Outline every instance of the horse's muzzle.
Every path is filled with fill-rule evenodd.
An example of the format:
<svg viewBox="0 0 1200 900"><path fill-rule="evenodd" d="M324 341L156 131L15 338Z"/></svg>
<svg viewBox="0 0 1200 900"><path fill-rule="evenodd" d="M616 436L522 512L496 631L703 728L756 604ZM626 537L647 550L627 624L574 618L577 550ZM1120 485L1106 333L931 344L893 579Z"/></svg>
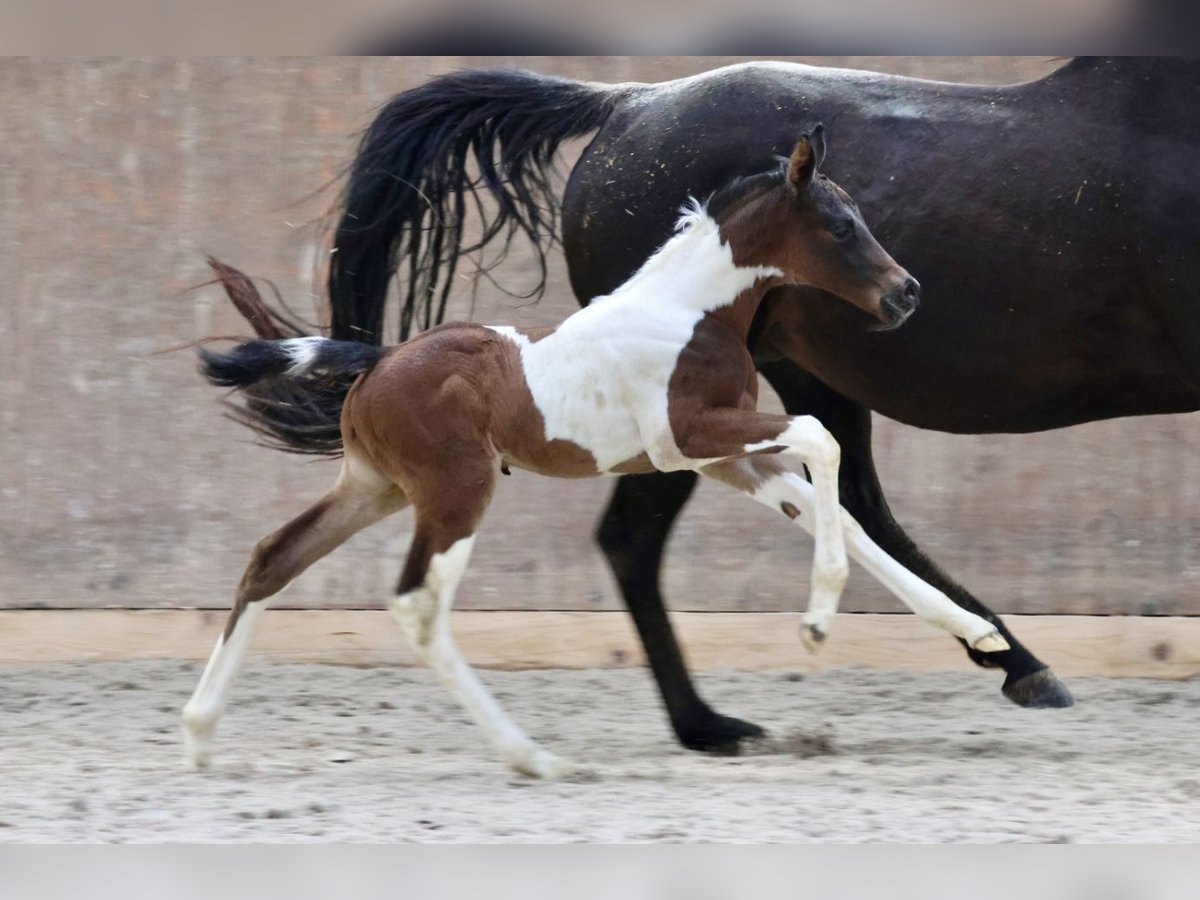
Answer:
<svg viewBox="0 0 1200 900"><path fill-rule="evenodd" d="M883 298L880 304L884 324L877 330L893 330L903 324L919 305L920 297L920 284L910 276L898 287Z"/></svg>

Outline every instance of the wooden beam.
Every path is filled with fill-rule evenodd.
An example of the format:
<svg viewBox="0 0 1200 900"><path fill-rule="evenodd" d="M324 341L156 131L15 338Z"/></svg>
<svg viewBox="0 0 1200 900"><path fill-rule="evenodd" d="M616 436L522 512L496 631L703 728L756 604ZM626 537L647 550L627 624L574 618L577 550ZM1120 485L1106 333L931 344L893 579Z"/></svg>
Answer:
<svg viewBox="0 0 1200 900"><path fill-rule="evenodd" d="M884 614L841 614L828 646L817 657L805 652L798 639L799 615L768 613L678 613L673 616L689 659L697 670L742 669L817 672L847 665L925 671L973 669L955 641L911 616ZM0 665L162 658L205 660L221 628L225 613L200 610L0 610ZM1200 675L1200 618L1162 617L1006 616L1012 631L1062 676L1118 676L1178 679ZM644 665L644 658L626 614L613 612L505 612L463 611L454 613L454 630L465 654L476 666L501 669L590 668ZM255 658L278 662L312 662L355 665L416 665L399 631L385 611L274 610L265 617L251 651Z"/></svg>

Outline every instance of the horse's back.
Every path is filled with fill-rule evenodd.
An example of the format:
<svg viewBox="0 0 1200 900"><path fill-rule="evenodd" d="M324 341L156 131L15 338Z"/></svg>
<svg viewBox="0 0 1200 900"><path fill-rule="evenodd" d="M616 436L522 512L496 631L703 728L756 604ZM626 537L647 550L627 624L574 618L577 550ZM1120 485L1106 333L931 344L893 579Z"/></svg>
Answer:
<svg viewBox="0 0 1200 900"><path fill-rule="evenodd" d="M563 233L573 287L583 300L609 292L626 279L669 234L681 203L690 195L702 198L733 177L763 170L779 156L789 154L798 136L819 122L828 125L835 150L827 163L827 173L861 202L863 166L845 165L846 154L875 127L908 130L954 116L985 88L935 83L859 70L836 69L781 62L756 62L735 65L658 85L622 104L602 127L571 174L564 197ZM870 169L891 164L886 158L876 160Z"/></svg>
<svg viewBox="0 0 1200 900"><path fill-rule="evenodd" d="M782 64L752 64L666 84L614 113L574 170L564 200L564 240L573 287L583 302L623 281L670 231L676 209L688 194L703 197L731 176L759 166L817 120L829 126L827 173L855 197L879 240L923 285L923 308L906 327L884 337L868 332L864 316L819 294L788 292L788 356L843 395L909 424L951 431L1027 431L1140 412L1174 412L1195 409L1200 397L1200 312L1190 294L1200 277L1200 226L1200 186L1186 160L1200 151L1200 66L1184 61L1077 61L1036 82L1004 87L950 85L892 76Z"/></svg>

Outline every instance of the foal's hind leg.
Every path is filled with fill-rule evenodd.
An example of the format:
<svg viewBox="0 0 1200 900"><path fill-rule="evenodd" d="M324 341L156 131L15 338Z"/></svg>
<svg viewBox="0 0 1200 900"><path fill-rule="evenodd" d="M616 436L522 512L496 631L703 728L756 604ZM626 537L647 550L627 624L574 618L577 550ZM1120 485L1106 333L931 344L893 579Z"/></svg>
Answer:
<svg viewBox="0 0 1200 900"><path fill-rule="evenodd" d="M398 595L388 604L412 646L485 733L506 762L518 772L532 777L553 778L569 772L571 763L542 749L510 719L462 656L452 637L449 618L455 594L467 566L480 519L489 501L495 475L491 459L482 459L479 466L456 464L453 478L436 485L423 485L418 496L413 496L417 520L413 544L400 581Z"/></svg>
<svg viewBox="0 0 1200 900"><path fill-rule="evenodd" d="M240 583L232 611L199 682L182 715L187 761L197 767L207 766L211 760L212 737L225 704L229 686L243 658L267 599L282 589L301 572L358 531L407 505L403 493L381 474L347 456L336 486L315 505L258 543Z"/></svg>
<svg viewBox="0 0 1200 900"><path fill-rule="evenodd" d="M926 621L962 639L975 649L986 653L1004 651L1009 646L993 624L953 603L947 596L918 578L884 552L865 532L856 520L844 508L841 512L848 553L917 615ZM779 460L769 457L754 457L712 465L704 469L703 474L746 493L758 502L776 511L782 512L810 533L814 530L813 522L815 503L813 487L802 476L788 470Z"/></svg>

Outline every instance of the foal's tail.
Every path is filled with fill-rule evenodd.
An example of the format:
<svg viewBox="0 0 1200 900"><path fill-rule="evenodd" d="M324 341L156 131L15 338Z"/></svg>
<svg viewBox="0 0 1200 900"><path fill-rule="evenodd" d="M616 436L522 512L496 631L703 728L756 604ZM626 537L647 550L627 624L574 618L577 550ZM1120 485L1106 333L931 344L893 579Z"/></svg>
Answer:
<svg viewBox="0 0 1200 900"><path fill-rule="evenodd" d="M216 353L200 348L201 372L212 384L244 391L244 405L232 405L233 417L259 434L271 446L292 452L329 456L341 455L342 443L340 416L343 403L355 380L377 362L384 349L358 342L336 341L320 337L301 337L279 340L253 340L239 344L227 353Z"/></svg>
<svg viewBox="0 0 1200 900"><path fill-rule="evenodd" d="M481 265L486 269L501 262L518 232L533 244L541 277L529 296L541 296L546 281L546 255L556 236L559 203L552 180L554 155L561 142L600 127L622 100L646 88L640 85L604 85L511 70L507 71L462 71L440 76L390 99L364 134L346 184L328 280L333 338L380 343L389 282L403 264L408 278L400 310L400 340L407 339L415 318L422 329L441 322L458 259L501 239L496 258ZM478 238L464 244L464 224L469 206L475 209L482 223ZM488 194L496 205L491 211L481 202Z"/></svg>

